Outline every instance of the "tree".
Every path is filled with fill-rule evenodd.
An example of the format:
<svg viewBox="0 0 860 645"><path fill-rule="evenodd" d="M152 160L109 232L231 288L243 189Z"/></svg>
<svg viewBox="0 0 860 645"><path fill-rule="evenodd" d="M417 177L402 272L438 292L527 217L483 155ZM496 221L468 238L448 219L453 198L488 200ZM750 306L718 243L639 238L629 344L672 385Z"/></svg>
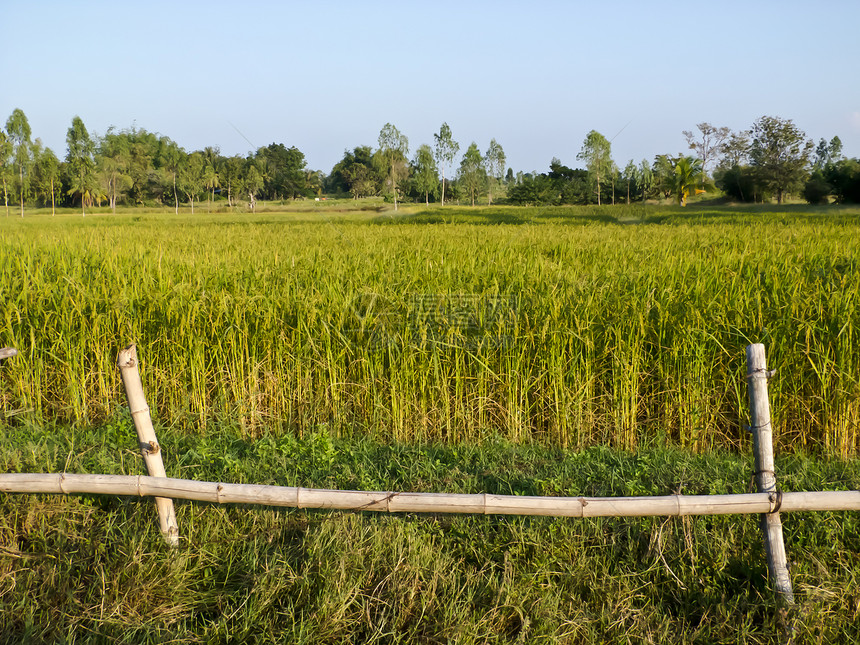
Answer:
<svg viewBox="0 0 860 645"><path fill-rule="evenodd" d="M721 155L720 167L724 169L743 166L749 159L751 131L732 132L721 146Z"/></svg>
<svg viewBox="0 0 860 645"><path fill-rule="evenodd" d="M349 192L355 199L378 194L380 185L385 180L377 172L374 166L373 154L370 146L358 146L352 151L345 150L343 159L334 166L327 180L328 189L332 192Z"/></svg>
<svg viewBox="0 0 860 645"><path fill-rule="evenodd" d="M635 190L638 179L638 170L636 165L632 159L631 159L625 167L622 176L623 181L626 183L626 203L630 205L631 187L631 183L633 186L635 192Z"/></svg>
<svg viewBox="0 0 860 645"><path fill-rule="evenodd" d="M675 168L673 159L668 155L657 155L653 164L652 169L653 184L657 191L664 199L668 199L673 193L675 180L674 173Z"/></svg>
<svg viewBox="0 0 860 645"><path fill-rule="evenodd" d="M26 116L21 109L15 108L6 123L6 130L11 147L15 165L18 171L18 188L21 217L24 217L25 194L29 189L29 173L32 162L32 154L31 129Z"/></svg>
<svg viewBox="0 0 860 645"><path fill-rule="evenodd" d="M99 146L98 165L102 186L108 197L110 207L115 213L117 203L132 187L134 183L133 179L129 173L131 162L131 151L128 137L121 133L115 133L111 127L101 140Z"/></svg>
<svg viewBox="0 0 860 645"><path fill-rule="evenodd" d="M611 158L611 144L603 135L592 129L587 135L577 159L584 161L590 175L596 178L596 182L597 204L601 205L601 177L605 177L611 173L614 165Z"/></svg>
<svg viewBox="0 0 860 645"><path fill-rule="evenodd" d="M194 215L194 199L199 196L204 189L205 160L202 153L198 151L190 154L180 170L180 185L191 206L191 214Z"/></svg>
<svg viewBox="0 0 860 645"><path fill-rule="evenodd" d="M476 198L480 191L486 179L486 173L484 167L484 160L476 143L472 142L464 155L459 168L459 179L462 185L470 195L471 201L471 205L475 206Z"/></svg>
<svg viewBox="0 0 860 645"><path fill-rule="evenodd" d="M72 119L72 126L68 129L66 138L67 146L67 159L70 187L68 191L69 195L79 195L81 199L82 215L85 216L85 209L87 204L92 203L96 193L95 180L95 161L94 156L95 146L83 122L78 115Z"/></svg>
<svg viewBox="0 0 860 645"><path fill-rule="evenodd" d="M205 159L206 151L204 151L205 167L203 173L203 183L208 192L207 193L207 212L210 212L211 206L210 195L213 202L214 200L214 192L216 188L220 188L220 183L218 175L213 164L209 159Z"/></svg>
<svg viewBox="0 0 860 645"><path fill-rule="evenodd" d="M227 192L228 206L232 208L234 204L233 199L235 194L241 192L241 176L244 164L244 159L237 155L227 158L220 158L220 166L218 173L223 188L227 187Z"/></svg>
<svg viewBox="0 0 860 645"><path fill-rule="evenodd" d="M698 182L703 181L703 165L702 160L691 156L686 156L677 158L674 163L672 183L672 191L675 196L676 202L681 206L686 206L688 195L697 189L695 187Z"/></svg>
<svg viewBox="0 0 860 645"><path fill-rule="evenodd" d="M414 168L413 177L416 189L420 192L424 193L425 199L425 204L429 204L429 194L437 195L439 184L438 169L434 158L433 151L428 144L423 144L417 149L413 164Z"/></svg>
<svg viewBox="0 0 860 645"><path fill-rule="evenodd" d="M8 183L10 167L9 164L12 149L12 145L4 131L0 129L0 179L2 179L6 216L9 217L8 188Z"/></svg>
<svg viewBox="0 0 860 645"><path fill-rule="evenodd" d="M697 124L699 132L698 138L693 132L686 130L682 132L687 141L689 148L697 153L702 162L702 177L703 186L708 165L722 152L723 145L730 135L732 131L727 127L714 127L710 123L705 122Z"/></svg>
<svg viewBox="0 0 860 645"><path fill-rule="evenodd" d="M646 200L648 194L654 186L654 174L650 165L646 159L642 159L639 166L637 175L641 191L642 202Z"/></svg>
<svg viewBox="0 0 860 645"><path fill-rule="evenodd" d="M261 191L264 199L275 199L287 198L294 199L298 197L310 194L313 190L309 183L304 154L294 146L288 148L282 143L273 143L266 147L258 149L254 155L264 180L264 185Z"/></svg>
<svg viewBox="0 0 860 645"><path fill-rule="evenodd" d="M838 136L834 136L829 143L823 138L820 140L815 152L815 160L813 166L816 170L823 170L826 166L838 162L842 157L842 142Z"/></svg>
<svg viewBox="0 0 860 645"><path fill-rule="evenodd" d="M388 181L393 194L395 212L397 209L397 203L398 182L408 175L408 165L407 161L408 149L408 138L399 132L398 128L387 122L381 130L378 139L378 159L387 172L388 176Z"/></svg>
<svg viewBox="0 0 860 645"><path fill-rule="evenodd" d="M252 160L248 165L243 178L243 186L249 197L249 204L252 212L256 212L256 199L257 193L264 187L264 179L257 166Z"/></svg>
<svg viewBox="0 0 860 645"><path fill-rule="evenodd" d="M59 179L60 163L54 152L49 148L42 149L37 144L35 158L35 174L37 189L40 194L45 198L49 197L52 209L52 216L55 215L55 202L56 190L59 184Z"/></svg>
<svg viewBox="0 0 860 645"><path fill-rule="evenodd" d="M445 168L449 165L453 163L454 159L459 151L459 144L453 140L451 129L445 121L442 125L438 134L434 134L435 146L435 155L438 167L441 174L442 182L441 204L444 205L445 197Z"/></svg>
<svg viewBox="0 0 860 645"><path fill-rule="evenodd" d="M490 144L485 156L486 168L489 179L488 198L488 205L492 204L492 199L493 195L492 191L493 185L500 185L505 170L506 158L502 147L495 139L491 139Z"/></svg>
<svg viewBox="0 0 860 645"><path fill-rule="evenodd" d="M186 160L187 155L181 147L167 137L163 137L161 141L160 161L169 174L172 180L172 190L174 198L175 208L175 214L178 214L178 202L177 177Z"/></svg>
<svg viewBox="0 0 860 645"><path fill-rule="evenodd" d="M776 195L778 204L782 203L786 193L800 186L806 178L810 155L815 144L791 121L777 117L763 116L754 123L752 132L753 138L750 153L751 162L764 186L772 190Z"/></svg>

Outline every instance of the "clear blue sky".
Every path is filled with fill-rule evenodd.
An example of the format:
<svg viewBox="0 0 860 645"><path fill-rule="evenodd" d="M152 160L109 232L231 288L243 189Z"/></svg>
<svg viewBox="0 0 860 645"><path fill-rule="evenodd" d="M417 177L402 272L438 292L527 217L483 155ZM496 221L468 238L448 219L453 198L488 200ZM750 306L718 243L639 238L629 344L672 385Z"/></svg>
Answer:
<svg viewBox="0 0 860 645"><path fill-rule="evenodd" d="M389 121L409 137L410 154L447 120L462 151L474 140L482 150L496 137L515 171L545 170L554 155L572 167L587 132L594 128L613 140L613 156L618 164L686 150L682 131L703 121L744 130L763 114L790 118L813 139L841 137L846 155L860 157L860 3L856 0L807 2L758 0L688 3L658 1L520 2L264 2L260 1L81 2L4 2L0 43L0 117L4 121L16 106L27 114L34 134L64 157L66 132L74 115L81 116L91 133L102 134L112 125L122 129L133 125L168 136L189 151L216 144L224 154L244 153L275 141L304 151L309 166L328 172L346 148L376 144L379 129Z"/></svg>

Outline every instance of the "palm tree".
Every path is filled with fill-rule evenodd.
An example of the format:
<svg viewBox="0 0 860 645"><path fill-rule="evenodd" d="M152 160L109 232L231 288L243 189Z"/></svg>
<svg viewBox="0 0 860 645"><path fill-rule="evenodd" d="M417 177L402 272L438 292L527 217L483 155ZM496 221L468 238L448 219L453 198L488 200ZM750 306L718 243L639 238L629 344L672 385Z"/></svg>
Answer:
<svg viewBox="0 0 860 645"><path fill-rule="evenodd" d="M695 185L700 182L704 188L704 175L701 160L690 156L685 157L679 157L674 164L674 171L672 179L672 189L678 204L682 206L686 206L687 198L691 191L696 191Z"/></svg>

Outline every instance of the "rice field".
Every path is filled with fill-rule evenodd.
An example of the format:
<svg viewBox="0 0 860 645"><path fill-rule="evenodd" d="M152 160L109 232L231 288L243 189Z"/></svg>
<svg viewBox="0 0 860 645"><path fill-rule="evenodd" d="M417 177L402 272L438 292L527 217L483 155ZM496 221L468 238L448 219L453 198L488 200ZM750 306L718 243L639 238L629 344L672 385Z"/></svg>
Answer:
<svg viewBox="0 0 860 645"><path fill-rule="evenodd" d="M475 442L487 436L568 447L602 444L625 449L670 445L688 450L747 449L744 347L753 341L766 343L769 365L778 370L770 385L777 452L812 451L854 458L860 446L860 308L860 210L625 207L445 209L386 212L305 211L288 213L180 215L138 212L82 217L37 215L2 220L0 344L18 347L20 355L0 366L0 408L7 424L51 422L93 425L117 417L125 403L115 359L121 346L137 342L148 401L161 425L201 433L216 424L234 425L244 437L326 431L333 436L388 441Z"/></svg>

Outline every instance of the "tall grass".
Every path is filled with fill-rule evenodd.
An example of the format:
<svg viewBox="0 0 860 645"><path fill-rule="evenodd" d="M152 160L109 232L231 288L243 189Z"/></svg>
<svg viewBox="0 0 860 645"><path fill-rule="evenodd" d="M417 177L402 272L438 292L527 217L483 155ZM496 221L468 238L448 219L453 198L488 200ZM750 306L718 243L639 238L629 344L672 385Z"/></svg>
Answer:
<svg viewBox="0 0 860 645"><path fill-rule="evenodd" d="M6 418L98 422L111 416L123 399L115 357L122 344L137 341L149 404L164 424L204 430L212 422L237 421L249 436L272 430L302 433L325 424L336 435L406 440L470 441L493 431L517 441L539 440L568 446L670 444L697 450L746 442L743 349L749 342L764 342L777 375L771 384L778 449L822 450L844 456L857 455L860 423L860 353L858 349L860 218L856 212L635 209L444 209L400 215L338 212L180 217L151 214L124 214L83 219L39 217L1 222L4 241L0 264L0 344L15 345L22 353L0 368L0 395Z"/></svg>
<svg viewBox="0 0 860 645"><path fill-rule="evenodd" d="M617 518L594 519L400 515L264 509L177 501L181 545L173 552L161 542L153 501L102 496L69 497L0 495L0 643L294 642L299 643L722 642L785 643L785 627L793 627L795 642L855 642L860 633L860 544L857 513L794 513L783 516L797 605L785 620L769 587L760 531L755 517ZM320 428L301 438L270 432L250 442L236 429L212 425L206 435L159 427L168 474L204 480L248 481L337 488L541 495L597 495L721 494L747 491L752 464L748 456L716 451L702 457L680 449L643 450L634 453L598 447L579 452L489 437L480 444L403 444L334 439ZM130 449L137 440L127 413L100 428L42 426L9 428L0 447L0 470L141 473L144 467ZM787 490L860 487L860 461L817 460L797 455L780 459L780 482Z"/></svg>

